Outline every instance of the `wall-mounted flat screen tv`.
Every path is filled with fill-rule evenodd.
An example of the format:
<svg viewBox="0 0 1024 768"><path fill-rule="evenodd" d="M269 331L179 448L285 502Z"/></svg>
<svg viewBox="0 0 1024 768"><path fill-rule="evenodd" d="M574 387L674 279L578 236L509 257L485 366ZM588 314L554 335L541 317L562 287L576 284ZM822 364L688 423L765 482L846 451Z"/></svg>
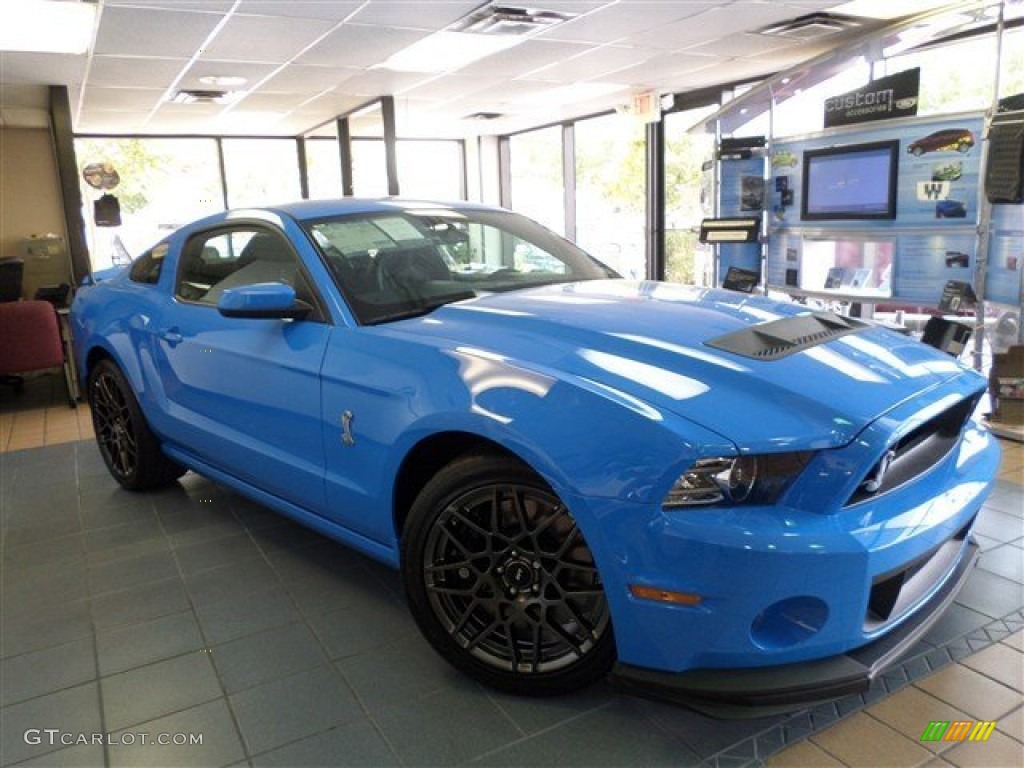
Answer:
<svg viewBox="0 0 1024 768"><path fill-rule="evenodd" d="M803 179L801 209L801 220L848 220L895 219L897 203L897 169L899 154L899 140L894 140L808 150L803 153Z"/></svg>

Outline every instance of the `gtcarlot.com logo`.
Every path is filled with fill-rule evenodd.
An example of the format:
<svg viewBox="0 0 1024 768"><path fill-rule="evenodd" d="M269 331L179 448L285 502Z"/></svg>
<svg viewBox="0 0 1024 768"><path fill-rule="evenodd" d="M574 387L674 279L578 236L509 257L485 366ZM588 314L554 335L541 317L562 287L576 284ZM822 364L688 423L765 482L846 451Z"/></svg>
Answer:
<svg viewBox="0 0 1024 768"><path fill-rule="evenodd" d="M65 732L58 729L27 729L23 735L25 743L29 745L69 746L78 745L100 745L121 746L144 745L171 746L197 746L203 744L203 734L183 733L170 733L126 732L117 734L101 733L83 733Z"/></svg>

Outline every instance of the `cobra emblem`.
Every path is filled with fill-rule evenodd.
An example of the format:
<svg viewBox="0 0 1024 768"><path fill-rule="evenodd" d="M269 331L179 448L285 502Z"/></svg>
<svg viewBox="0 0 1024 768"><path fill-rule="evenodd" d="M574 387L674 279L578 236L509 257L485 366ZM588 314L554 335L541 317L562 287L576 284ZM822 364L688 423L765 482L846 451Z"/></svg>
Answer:
<svg viewBox="0 0 1024 768"><path fill-rule="evenodd" d="M862 484L863 489L869 493L876 493L882 486L886 475L896 457L895 451L889 450L880 460L875 474Z"/></svg>

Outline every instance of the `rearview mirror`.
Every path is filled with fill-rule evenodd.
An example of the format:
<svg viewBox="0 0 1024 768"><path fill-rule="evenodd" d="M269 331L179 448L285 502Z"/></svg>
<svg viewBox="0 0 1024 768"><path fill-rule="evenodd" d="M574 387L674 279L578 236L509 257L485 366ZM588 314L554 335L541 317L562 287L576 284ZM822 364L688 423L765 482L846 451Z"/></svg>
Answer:
<svg viewBox="0 0 1024 768"><path fill-rule="evenodd" d="M218 310L224 317L270 319L300 319L308 315L312 310L312 306L305 302L297 299L294 288L283 283L272 282L252 284L224 290L217 303Z"/></svg>

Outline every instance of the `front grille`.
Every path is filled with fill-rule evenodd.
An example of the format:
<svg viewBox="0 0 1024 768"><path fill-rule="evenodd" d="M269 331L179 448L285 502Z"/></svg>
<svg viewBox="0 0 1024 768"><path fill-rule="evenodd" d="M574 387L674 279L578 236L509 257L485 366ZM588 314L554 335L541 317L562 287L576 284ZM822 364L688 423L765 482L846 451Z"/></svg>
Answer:
<svg viewBox="0 0 1024 768"><path fill-rule="evenodd" d="M844 506L850 506L879 496L905 484L937 464L953 449L964 427L974 410L978 400L976 396L961 401L906 434L895 443L863 479Z"/></svg>
<svg viewBox="0 0 1024 768"><path fill-rule="evenodd" d="M873 579L864 624L865 631L873 631L902 616L931 591L935 584L943 580L955 564L973 522L973 518L954 535L938 547L904 565L898 570L877 576Z"/></svg>

